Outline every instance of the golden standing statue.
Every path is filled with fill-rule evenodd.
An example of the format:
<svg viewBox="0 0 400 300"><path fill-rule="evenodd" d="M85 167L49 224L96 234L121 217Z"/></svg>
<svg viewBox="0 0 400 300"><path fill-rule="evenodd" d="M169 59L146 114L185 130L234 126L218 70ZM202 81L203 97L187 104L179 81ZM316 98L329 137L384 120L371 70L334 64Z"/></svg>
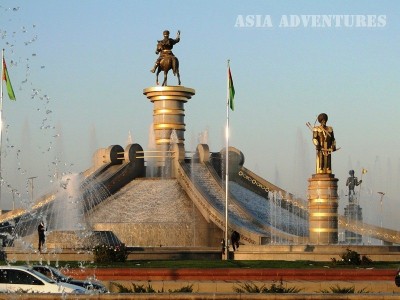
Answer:
<svg viewBox="0 0 400 300"><path fill-rule="evenodd" d="M312 127L313 137L313 142L316 148L316 174L332 174L331 157L331 153L337 150L336 147L336 143L334 135L333 128L326 125L328 118L327 114L321 112L317 119L320 125Z"/></svg>

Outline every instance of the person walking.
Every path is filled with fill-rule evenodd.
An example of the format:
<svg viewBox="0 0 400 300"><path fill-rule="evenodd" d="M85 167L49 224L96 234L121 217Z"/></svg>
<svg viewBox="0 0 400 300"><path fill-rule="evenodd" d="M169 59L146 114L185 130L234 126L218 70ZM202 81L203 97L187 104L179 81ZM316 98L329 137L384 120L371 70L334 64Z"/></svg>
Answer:
<svg viewBox="0 0 400 300"><path fill-rule="evenodd" d="M41 254L42 252L42 247L44 246L45 240L45 228L44 223L42 220L38 226L38 234L39 240L38 249Z"/></svg>

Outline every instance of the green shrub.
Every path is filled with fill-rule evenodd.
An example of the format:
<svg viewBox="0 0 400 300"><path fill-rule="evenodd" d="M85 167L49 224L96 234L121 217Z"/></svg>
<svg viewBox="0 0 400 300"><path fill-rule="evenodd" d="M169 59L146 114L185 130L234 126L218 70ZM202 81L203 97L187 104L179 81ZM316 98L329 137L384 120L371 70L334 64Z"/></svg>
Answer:
<svg viewBox="0 0 400 300"><path fill-rule="evenodd" d="M345 294L364 293L368 293L370 292L365 289L367 288L363 288L360 290L356 291L354 286L348 287L340 287L337 283L337 285L329 287L329 289L323 289L318 292L323 293L328 293Z"/></svg>
<svg viewBox="0 0 400 300"><path fill-rule="evenodd" d="M358 252L348 249L346 249L346 252L341 255L342 263L349 265L368 265L372 264L372 260L367 256L365 255L361 256ZM331 261L335 264L337 263L336 259L332 258Z"/></svg>
<svg viewBox="0 0 400 300"><path fill-rule="evenodd" d="M124 286L124 285L117 283L113 283L115 282L111 283L116 286L118 290L117 292L120 293L154 293L156 292L149 282L147 286L146 288L144 285L142 285L136 284L131 282L132 288Z"/></svg>
<svg viewBox="0 0 400 300"><path fill-rule="evenodd" d="M118 290L117 292L120 293L132 293L132 289L129 288L124 286L125 285L122 285L118 283L112 282L112 285L116 286Z"/></svg>
<svg viewBox="0 0 400 300"><path fill-rule="evenodd" d="M116 292L121 293L164 293L164 289L156 291L149 282L148 282L147 286L133 283L131 283L132 287L132 288L127 287L118 283L113 282L112 284L117 287L118 291ZM189 285L173 290L169 289L167 293L192 293L193 291L193 285Z"/></svg>
<svg viewBox="0 0 400 300"><path fill-rule="evenodd" d="M341 255L342 261L346 264L356 265L360 265L361 264L361 260L360 255L358 252L348 249L346 249L346 252Z"/></svg>
<svg viewBox="0 0 400 300"><path fill-rule="evenodd" d="M367 265L372 264L372 260L368 257L369 256L363 255L361 259L361 263L364 265Z"/></svg>
<svg viewBox="0 0 400 300"><path fill-rule="evenodd" d="M173 290L168 289L169 293L192 293L193 291L193 284L191 285L185 286L181 288Z"/></svg>
<svg viewBox="0 0 400 300"><path fill-rule="evenodd" d="M94 260L96 262L125 262L127 258L127 252L126 248L124 244L120 244L122 245L111 245L113 246L105 245L98 245L93 248Z"/></svg>
<svg viewBox="0 0 400 300"><path fill-rule="evenodd" d="M265 285L260 286L260 287L255 284L251 282L248 283L240 284L239 283L238 287L233 287L233 290L237 293L263 293L261 292L265 289Z"/></svg>
<svg viewBox="0 0 400 300"><path fill-rule="evenodd" d="M269 288L264 284L260 286L258 286L255 284L251 282L242 284L239 284L238 287L233 287L233 290L237 293L298 293L303 289L301 289L294 287L286 288L283 284L282 278L278 284L274 282L273 282Z"/></svg>
<svg viewBox="0 0 400 300"><path fill-rule="evenodd" d="M132 286L133 288L132 293L155 293L156 291L150 284L149 282L147 286L148 287L144 287L144 285L137 285L133 283L132 282Z"/></svg>
<svg viewBox="0 0 400 300"><path fill-rule="evenodd" d="M270 288L263 291L263 293L298 293L302 290L301 289L294 287L289 287L291 288L284 287L282 280L281 280L279 284L273 283Z"/></svg>

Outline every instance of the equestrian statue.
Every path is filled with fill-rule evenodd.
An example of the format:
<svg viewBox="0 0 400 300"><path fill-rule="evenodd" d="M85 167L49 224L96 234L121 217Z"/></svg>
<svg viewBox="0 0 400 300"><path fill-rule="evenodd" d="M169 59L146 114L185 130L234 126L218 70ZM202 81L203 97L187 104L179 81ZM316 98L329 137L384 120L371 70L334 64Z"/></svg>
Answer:
<svg viewBox="0 0 400 300"><path fill-rule="evenodd" d="M164 38L157 41L156 53L159 56L155 63L154 67L150 70L152 73L156 73L156 84L159 85L158 76L162 70L164 73L164 78L162 86L167 86L167 76L168 72L172 69L173 73L178 79L178 85L181 85L179 70L179 62L172 52L173 46L180 41L180 32L178 30L176 40L169 37L170 32L166 29L163 33Z"/></svg>

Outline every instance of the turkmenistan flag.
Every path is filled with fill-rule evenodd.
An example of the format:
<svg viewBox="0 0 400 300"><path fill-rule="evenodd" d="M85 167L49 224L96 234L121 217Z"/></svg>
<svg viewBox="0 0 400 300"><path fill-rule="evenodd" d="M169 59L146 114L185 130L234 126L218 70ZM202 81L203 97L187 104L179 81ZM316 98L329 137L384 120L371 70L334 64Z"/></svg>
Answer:
<svg viewBox="0 0 400 300"><path fill-rule="evenodd" d="M2 81L3 79L6 83L6 86L8 94L10 100L16 100L16 99L12 86L11 81L10 81L6 65L4 58L3 56L3 62L2 60L3 66Z"/></svg>
<svg viewBox="0 0 400 300"><path fill-rule="evenodd" d="M230 67L228 67L228 84L229 94L228 98L229 102L229 105L232 111L234 110L234 101L235 91L234 86L230 69Z"/></svg>

